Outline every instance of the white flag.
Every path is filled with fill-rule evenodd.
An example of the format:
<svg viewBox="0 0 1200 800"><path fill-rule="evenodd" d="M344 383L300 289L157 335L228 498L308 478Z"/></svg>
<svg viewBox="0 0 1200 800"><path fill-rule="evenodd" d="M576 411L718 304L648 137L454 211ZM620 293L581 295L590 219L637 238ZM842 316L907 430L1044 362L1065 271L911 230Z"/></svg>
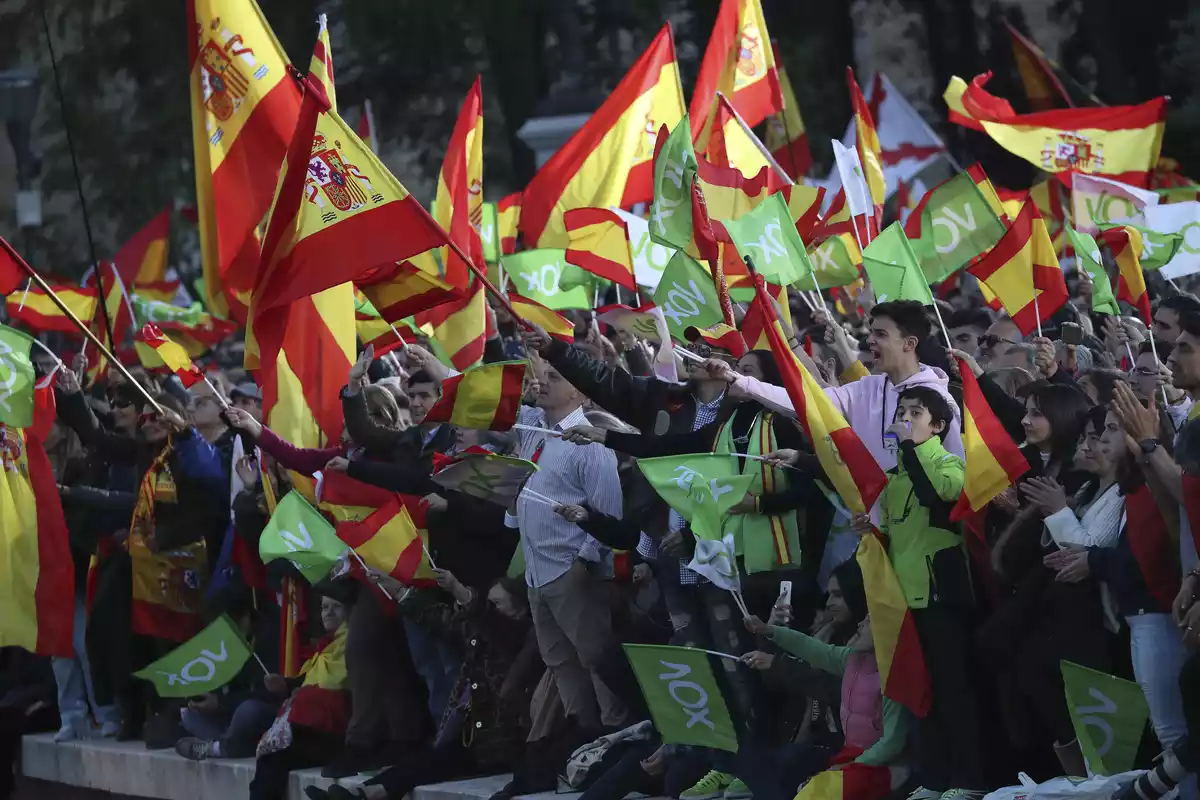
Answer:
<svg viewBox="0 0 1200 800"><path fill-rule="evenodd" d="M1146 225L1145 209L1158 205L1161 198L1157 193L1105 178L1075 172L1072 176L1072 195L1074 223L1077 231L1094 235L1099 233L1098 223Z"/></svg>
<svg viewBox="0 0 1200 800"><path fill-rule="evenodd" d="M1200 272L1200 201L1192 201L1181 203L1153 206L1145 208L1146 225L1149 229L1162 233L1181 233L1183 238L1179 251L1160 271L1164 276L1172 279Z"/></svg>

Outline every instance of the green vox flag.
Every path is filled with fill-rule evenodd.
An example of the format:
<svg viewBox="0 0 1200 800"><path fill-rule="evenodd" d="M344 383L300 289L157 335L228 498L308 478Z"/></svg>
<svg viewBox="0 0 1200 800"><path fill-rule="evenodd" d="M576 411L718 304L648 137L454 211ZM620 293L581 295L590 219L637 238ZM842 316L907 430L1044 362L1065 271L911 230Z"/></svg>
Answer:
<svg viewBox="0 0 1200 800"><path fill-rule="evenodd" d="M35 346L33 338L15 329L0 325L0 423L15 428L31 427L33 420L35 372L31 359L31 350Z"/></svg>
<svg viewBox="0 0 1200 800"><path fill-rule="evenodd" d="M737 731L715 678L709 654L694 648L652 645L624 644L624 649L646 700L656 728L665 743L701 746L735 752L739 749Z"/></svg>
<svg viewBox="0 0 1200 800"><path fill-rule="evenodd" d="M328 575L334 564L348 546L337 537L333 526L294 489L280 501L260 538L259 553L264 563L281 558L289 559L311 584L318 583Z"/></svg>
<svg viewBox="0 0 1200 800"><path fill-rule="evenodd" d="M540 303L553 310L572 309L589 309L593 306L591 292L584 286L586 273L579 268L566 262L564 249L544 248L524 251L516 254L501 257L500 263L511 280L516 292L522 296Z"/></svg>
<svg viewBox="0 0 1200 800"><path fill-rule="evenodd" d="M168 654L133 675L153 683L159 697L189 697L212 692L230 682L241 670L252 653L235 626L227 616L223 615L197 635Z"/></svg>
<svg viewBox="0 0 1200 800"><path fill-rule="evenodd" d="M704 328L724 320L711 274L681 250L674 255L664 271L653 297L654 303L664 314L670 335L678 341L684 341L684 330L690 326Z"/></svg>
<svg viewBox="0 0 1200 800"><path fill-rule="evenodd" d="M916 300L925 305L933 305L933 300L928 283L917 258L899 222L895 222L882 231L862 252L864 268L874 291L878 303L896 300Z"/></svg>
<svg viewBox="0 0 1200 800"><path fill-rule="evenodd" d="M681 250L686 249L693 238L691 194L697 167L692 141L689 118L686 113L671 132L654 163L654 200L651 207L649 230L651 240L665 246Z"/></svg>
<svg viewBox="0 0 1200 800"><path fill-rule="evenodd" d="M1120 316L1120 310L1112 290L1110 279L1104 267L1098 246L1094 238L1088 234L1075 231L1068 223L1065 230L1068 240L1076 255L1078 267L1088 273L1092 281L1091 310L1097 313Z"/></svg>
<svg viewBox="0 0 1200 800"><path fill-rule="evenodd" d="M1092 771L1105 776L1132 770L1149 711L1143 691L1138 684L1063 660L1061 665L1067 702L1072 722L1085 760Z"/></svg>
<svg viewBox="0 0 1200 800"><path fill-rule="evenodd" d="M929 284L940 282L962 268L974 258L993 247L1006 232L1006 226L996 215L969 173L963 172L932 189L920 218L920 237L913 237L912 244Z"/></svg>
<svg viewBox="0 0 1200 800"><path fill-rule="evenodd" d="M808 251L809 258L816 276L818 286L823 289L845 286L855 282L859 277L859 269L862 263L862 254L852 234L844 233L827 238L824 242ZM812 288L811 281L802 280L793 287L802 290Z"/></svg>
<svg viewBox="0 0 1200 800"><path fill-rule="evenodd" d="M739 255L751 257L757 271L769 282L781 286L791 285L804 280L813 288L812 277L813 268L808 258L805 246L796 229L786 202L781 193L775 193L749 212L734 220L721 220Z"/></svg>
<svg viewBox="0 0 1200 800"><path fill-rule="evenodd" d="M498 262L501 254L500 240L498 226L498 211L495 203L483 202L481 209L481 221L479 227L479 232L483 249L484 261L489 264Z"/></svg>
<svg viewBox="0 0 1200 800"><path fill-rule="evenodd" d="M190 327L196 327L202 325L205 321L205 313L203 304L197 301L193 303L188 307L177 306L170 303L145 298L134 292L130 299L136 321L139 326L149 323L159 324L165 322L177 323Z"/></svg>
<svg viewBox="0 0 1200 800"><path fill-rule="evenodd" d="M740 460L732 455L722 454L689 454L636 460L638 467L665 502L692 525L693 533L699 538L719 541L722 537L722 520L729 509L743 499L754 476L740 474Z"/></svg>
<svg viewBox="0 0 1200 800"><path fill-rule="evenodd" d="M1124 224L1099 223L1098 228L1103 231L1113 228L1124 227L1134 228L1141 234L1143 245L1139 260L1143 270L1155 270L1164 266L1172 260L1184 243L1184 233L1163 233L1136 225Z"/></svg>

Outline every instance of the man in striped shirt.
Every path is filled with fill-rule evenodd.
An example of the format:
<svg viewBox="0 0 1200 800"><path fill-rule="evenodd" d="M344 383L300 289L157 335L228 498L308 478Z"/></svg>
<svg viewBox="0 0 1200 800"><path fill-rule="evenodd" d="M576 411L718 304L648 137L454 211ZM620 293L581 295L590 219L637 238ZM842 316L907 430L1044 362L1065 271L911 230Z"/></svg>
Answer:
<svg viewBox="0 0 1200 800"><path fill-rule="evenodd" d="M555 511L560 506L581 506L618 518L622 515L622 495L615 454L601 445L578 446L564 442L557 434L573 426L588 424L582 405L583 397L558 371L546 365L540 370L537 408L521 407L520 423L548 431L521 430L517 455L539 465L516 500L516 515L507 517L506 523L520 529L531 610L539 647L546 666L552 670L566 713L585 729L623 724L628 711L593 675L592 670L607 649L615 644L606 589L601 574L601 545L578 526Z"/></svg>

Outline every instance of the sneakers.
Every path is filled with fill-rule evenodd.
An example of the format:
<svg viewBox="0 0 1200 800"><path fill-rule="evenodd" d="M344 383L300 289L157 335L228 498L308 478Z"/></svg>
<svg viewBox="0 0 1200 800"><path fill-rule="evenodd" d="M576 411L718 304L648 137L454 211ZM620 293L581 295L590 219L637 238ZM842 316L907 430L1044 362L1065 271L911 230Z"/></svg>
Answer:
<svg viewBox="0 0 1200 800"><path fill-rule="evenodd" d="M80 738L77 724L71 722L65 722L53 736L54 743L61 743L76 740Z"/></svg>
<svg viewBox="0 0 1200 800"><path fill-rule="evenodd" d="M115 720L111 720L103 723L100 728L98 734L100 738L113 738L117 736L121 729L121 725L120 721Z"/></svg>
<svg viewBox="0 0 1200 800"><path fill-rule="evenodd" d="M1157 800L1171 791L1189 774L1189 770L1180 761L1174 747L1166 750L1156 759L1157 765L1140 776L1116 796L1117 800Z"/></svg>
<svg viewBox="0 0 1200 800"><path fill-rule="evenodd" d="M735 778L724 791L723 800L747 800L753 796L747 785L740 779Z"/></svg>
<svg viewBox="0 0 1200 800"><path fill-rule="evenodd" d="M974 790L957 789L951 789L941 794L941 800L981 800L987 792Z"/></svg>
<svg viewBox="0 0 1200 800"><path fill-rule="evenodd" d="M939 791L927 789L924 787L919 787L907 796L907 800L940 800L944 793Z"/></svg>
<svg viewBox="0 0 1200 800"><path fill-rule="evenodd" d="M736 780L733 775L715 770L711 770L693 786L680 794L680 800L717 800L717 798L724 798L725 792Z"/></svg>
<svg viewBox="0 0 1200 800"><path fill-rule="evenodd" d="M174 748L179 755L187 759L195 761L200 761L208 759L211 753L210 742L194 737L186 737L179 740L175 743Z"/></svg>

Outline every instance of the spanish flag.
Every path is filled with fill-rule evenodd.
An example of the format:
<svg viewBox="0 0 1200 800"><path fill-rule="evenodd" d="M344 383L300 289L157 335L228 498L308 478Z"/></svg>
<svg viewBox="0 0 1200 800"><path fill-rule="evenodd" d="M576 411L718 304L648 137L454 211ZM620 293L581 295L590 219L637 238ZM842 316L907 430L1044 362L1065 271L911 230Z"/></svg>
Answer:
<svg viewBox="0 0 1200 800"><path fill-rule="evenodd" d="M158 282L137 284L133 286L132 293L144 299L171 304L174 300L179 291L181 284L180 280L168 280Z"/></svg>
<svg viewBox="0 0 1200 800"><path fill-rule="evenodd" d="M562 214L573 208L628 207L653 200L653 163L656 131L662 125L672 128L685 114L674 44L669 26L665 26L588 121L543 165L524 190L519 227L526 248L564 248L568 244Z"/></svg>
<svg viewBox="0 0 1200 800"><path fill-rule="evenodd" d="M549 335L568 344L574 342L575 324L559 313L534 300L510 293L508 297L510 304L520 317L543 328Z"/></svg>
<svg viewBox="0 0 1200 800"><path fill-rule="evenodd" d="M885 697L903 705L918 717L924 717L929 711L932 693L930 680L914 619L878 531L860 538L856 559L862 571L868 609L875 645L875 652L882 692Z"/></svg>
<svg viewBox="0 0 1200 800"><path fill-rule="evenodd" d="M762 276L755 276L756 292L754 305L764 321L764 330L801 427L809 440L829 481L850 511L863 514L872 507L888 480L873 457L824 392L788 347Z"/></svg>
<svg viewBox="0 0 1200 800"><path fill-rule="evenodd" d="M390 323L379 317L365 319L359 316L356 320L356 331L364 349L368 346L373 346L376 358L391 351L417 341L417 332L403 323Z"/></svg>
<svg viewBox="0 0 1200 800"><path fill-rule="evenodd" d="M1119 274L1117 298L1135 306L1148 326L1153 324L1150 299L1139 257L1143 247L1142 234L1136 227L1124 225L1101 231L1099 237L1111 250L1118 266Z"/></svg>
<svg viewBox="0 0 1200 800"><path fill-rule="evenodd" d="M699 150L706 150L717 91L728 97L748 125L755 126L772 114L782 111L784 104L772 46L760 0L722 0L697 78L689 111L694 142Z"/></svg>
<svg viewBox="0 0 1200 800"><path fill-rule="evenodd" d="M982 510L992 499L1019 480L1030 468L1027 460L1009 436L988 404L974 374L964 360L958 359L963 396L963 435L966 469L963 491L951 515L951 520L958 521L970 513Z"/></svg>
<svg viewBox="0 0 1200 800"><path fill-rule="evenodd" d="M33 426L24 429L0 426L0 440L5 444L0 454L0 553L5 554L0 560L0 647L18 647L40 655L66 657L73 656L72 634L74 623L74 575L67 531L53 469L42 445L55 420L53 376L48 376L35 389Z"/></svg>
<svg viewBox="0 0 1200 800"><path fill-rule="evenodd" d="M768 160L766 148L752 132L742 126L737 117L732 105L724 95L718 95L709 138L705 153L705 157L716 165L736 168L743 176L752 177L756 175L764 168L773 169L772 163Z"/></svg>
<svg viewBox="0 0 1200 800"><path fill-rule="evenodd" d="M385 573L407 585L433 585L433 576L421 537L407 509L398 496L393 496L388 502L372 512L364 520L339 522L335 529L338 537L356 552L367 566Z"/></svg>
<svg viewBox="0 0 1200 800"><path fill-rule="evenodd" d="M451 365L457 370L462 371L482 361L487 335L486 292L481 282L477 281L465 297L440 305L416 316L416 320L422 327L426 322L433 326L432 342L442 361Z"/></svg>
<svg viewBox="0 0 1200 800"><path fill-rule="evenodd" d="M784 110L768 118L765 144L778 164L782 166L794 180L800 181L812 166L812 158L805 127L797 101L786 72L779 59L777 48L774 47Z"/></svg>
<svg viewBox="0 0 1200 800"><path fill-rule="evenodd" d="M1050 110L1061 104L1071 108L1075 105L1055 73L1053 65L1037 45L1025 37L1005 20L1004 25L1009 35L1013 55L1031 110L1036 112Z"/></svg>
<svg viewBox="0 0 1200 800"><path fill-rule="evenodd" d="M522 206L522 193L518 192L506 196L496 204L497 218L497 237L500 244L500 254L505 255L511 255L517 251L517 243Z"/></svg>
<svg viewBox="0 0 1200 800"><path fill-rule="evenodd" d="M124 346L127 333L133 328L134 316L132 306L121 275L112 261L102 261L86 280L85 285L102 285L104 293L104 308L97 306L88 327L99 340L107 342L109 349L113 351ZM108 369L108 361L90 340L85 342L84 349L88 364L87 376L89 385L105 375ZM110 326L112 337L108 337Z"/></svg>
<svg viewBox="0 0 1200 800"><path fill-rule="evenodd" d="M442 396L428 412L425 422L448 422L459 427L480 430L509 431L515 423L522 400L525 373L528 365L524 360L480 365L445 380L442 385Z"/></svg>
<svg viewBox="0 0 1200 800"><path fill-rule="evenodd" d="M359 123L356 129L356 132L367 147L374 153L378 154L378 144L373 112L372 102L369 98L364 100Z"/></svg>
<svg viewBox="0 0 1200 800"><path fill-rule="evenodd" d="M229 305L224 291L227 284L243 291L254 285L260 255L255 230L271 207L279 169L298 118L301 96L295 81L288 74L288 60L254 0L187 0L191 106L198 218L207 307L218 316L228 317Z"/></svg>
<svg viewBox="0 0 1200 800"><path fill-rule="evenodd" d="M168 206L128 240L118 251L112 260L126 285L144 292L144 287L150 287L166 282L167 253L172 209Z"/></svg>
<svg viewBox="0 0 1200 800"><path fill-rule="evenodd" d="M852 68L847 65L846 74L854 113L856 144L864 175L878 218L882 212L882 206L886 198L886 183L882 166L881 145L870 108L857 82Z"/></svg>
<svg viewBox="0 0 1200 800"><path fill-rule="evenodd" d="M990 252L965 269L988 286L998 298L1024 336L1036 330L1040 320L1046 320L1067 302L1069 296L1062 273L1044 222L1032 201L1026 201L1006 233Z"/></svg>
<svg viewBox="0 0 1200 800"><path fill-rule="evenodd" d="M3 245L0 254L0 295L6 295L14 291L29 279L29 275L13 255L7 242L0 238Z"/></svg>
<svg viewBox="0 0 1200 800"><path fill-rule="evenodd" d="M304 640L303 631L307 618L307 584L302 578L288 575L283 578L282 588L280 652L281 674L288 679L298 676L304 660Z"/></svg>
<svg viewBox="0 0 1200 800"><path fill-rule="evenodd" d="M1062 109L1017 115L1006 100L992 95L983 88L992 73L984 73L968 84L960 78L952 77L943 96L950 110L950 120L961 125L983 131L1004 148L1064 181L1072 171L1101 175L1142 188L1146 187L1158 160L1165 124L1166 98L1160 97L1135 106L1112 106L1076 109Z"/></svg>
<svg viewBox="0 0 1200 800"><path fill-rule="evenodd" d="M463 103L440 171L432 216L479 268L485 263L478 227L482 220L483 136L483 119L481 79L477 76ZM469 267L447 245L438 249L440 261L444 266L442 280L455 288L466 289L471 273Z"/></svg>
<svg viewBox="0 0 1200 800"><path fill-rule="evenodd" d="M27 291L17 289L5 297L6 314L11 321L20 323L31 331L38 332L54 331L83 336L78 328L41 289L34 286ZM91 320L98 307L96 289L62 285L50 287L59 298L75 315L81 322Z"/></svg>
<svg viewBox="0 0 1200 800"><path fill-rule="evenodd" d="M567 211L563 217L568 239L565 260L605 280L610 281L636 292L633 261L627 224L617 213L609 209L583 208Z"/></svg>
<svg viewBox="0 0 1200 800"><path fill-rule="evenodd" d="M175 374L188 389L193 385L204 380L204 376L192 362L186 350L166 336L158 326L147 322L135 336L135 349L143 366L149 369L166 369Z"/></svg>
<svg viewBox="0 0 1200 800"><path fill-rule="evenodd" d="M459 298L463 295L434 274L414 266L412 260L398 264L390 264L374 269L356 281L359 290L368 297L380 316L389 321L395 322Z"/></svg>
<svg viewBox="0 0 1200 800"><path fill-rule="evenodd" d="M826 769L816 774L800 788L793 800L882 800L892 793L892 777L890 767L886 765L874 765L858 763L854 761L861 753L845 748L832 759L831 765L839 765L839 769Z"/></svg>
<svg viewBox="0 0 1200 800"><path fill-rule="evenodd" d="M759 304L752 304L744 316L741 326L741 335L747 348L751 350L770 350L770 343L767 334L767 327L769 323L762 317ZM766 285L768 294L773 297L778 305L778 314L789 328L792 324L792 317L786 287Z"/></svg>

